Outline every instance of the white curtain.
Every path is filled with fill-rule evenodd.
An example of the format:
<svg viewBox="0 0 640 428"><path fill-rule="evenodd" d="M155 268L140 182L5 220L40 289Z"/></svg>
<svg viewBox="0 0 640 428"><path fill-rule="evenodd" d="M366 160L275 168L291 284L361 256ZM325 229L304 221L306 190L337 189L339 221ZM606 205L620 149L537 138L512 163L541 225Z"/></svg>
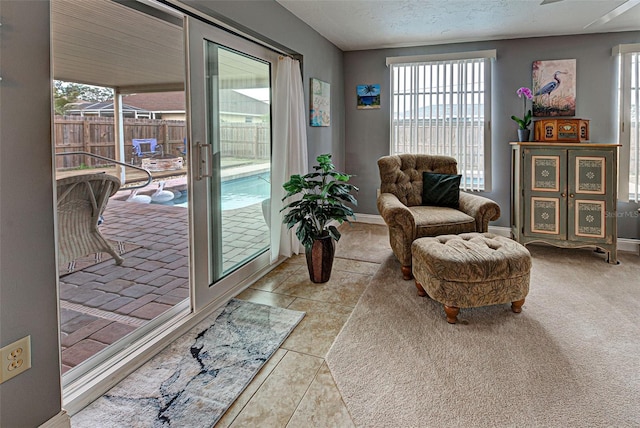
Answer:
<svg viewBox="0 0 640 428"><path fill-rule="evenodd" d="M281 57L277 65L273 101L273 129L271 187L270 222L271 242L271 263L275 262L280 254L287 257L303 252L304 248L295 235L295 227L289 231L282 222L283 214L279 211L285 203L281 201L285 194L282 186L292 174L306 174L308 170L308 164L306 126L306 108L304 104L303 85L299 61L288 57Z"/></svg>

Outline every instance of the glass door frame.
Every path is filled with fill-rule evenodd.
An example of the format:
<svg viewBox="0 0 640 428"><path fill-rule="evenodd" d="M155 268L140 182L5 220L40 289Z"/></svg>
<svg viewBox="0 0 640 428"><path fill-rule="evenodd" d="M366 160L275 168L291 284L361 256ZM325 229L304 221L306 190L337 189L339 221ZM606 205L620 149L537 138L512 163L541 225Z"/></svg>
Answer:
<svg viewBox="0 0 640 428"><path fill-rule="evenodd" d="M217 246L209 240L214 226L209 213L213 191L210 181L205 176L217 174L210 143L210 113L207 105L206 46L205 42L212 42L253 57L271 63L272 70L270 78L272 89L279 54L265 47L187 15L184 25L186 31L187 93L188 118L187 123L190 148L189 152L191 169L190 194L191 220L190 225L191 247L191 285L192 307L197 312L213 302L227 301L236 294L238 285L260 275L270 265L270 250L264 252L243 266L235 270L214 283L211 267L212 249Z"/></svg>

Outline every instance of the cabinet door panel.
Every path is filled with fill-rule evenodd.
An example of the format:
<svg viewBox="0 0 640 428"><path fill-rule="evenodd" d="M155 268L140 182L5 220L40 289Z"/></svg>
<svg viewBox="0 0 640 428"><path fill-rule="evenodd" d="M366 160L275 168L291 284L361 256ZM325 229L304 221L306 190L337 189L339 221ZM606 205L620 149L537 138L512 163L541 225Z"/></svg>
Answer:
<svg viewBox="0 0 640 428"><path fill-rule="evenodd" d="M561 205L563 202L558 198L535 197L531 197L530 200L531 211L529 216L530 220L528 227L529 235L540 233L548 235L555 235L557 236L561 234Z"/></svg>
<svg viewBox="0 0 640 428"><path fill-rule="evenodd" d="M566 151L558 150L551 151L542 149L525 149L523 162L525 182L523 193L524 199L529 202L525 204L523 232L525 236L559 239L566 239L566 221L567 217L566 206Z"/></svg>
<svg viewBox="0 0 640 428"><path fill-rule="evenodd" d="M570 162L572 162L569 177L574 177L573 189L575 194L605 195L607 190L606 178L608 161L606 154L600 153L596 155L588 155L585 153L575 153L573 150L570 154Z"/></svg>
<svg viewBox="0 0 640 428"><path fill-rule="evenodd" d="M570 238L578 237L583 238L594 238L601 239L605 237L606 206L605 201L591 200L584 200L576 199L574 205L573 220L574 222L572 230L571 228Z"/></svg>
<svg viewBox="0 0 640 428"><path fill-rule="evenodd" d="M589 242L604 242L611 241L611 235L614 231L614 221L607 213L616 211L612 205L615 201L610 194L615 193L612 189L615 184L612 180L614 168L613 161L614 155L612 151L598 150L568 150L568 175L573 178L569 179L568 220L568 239Z"/></svg>

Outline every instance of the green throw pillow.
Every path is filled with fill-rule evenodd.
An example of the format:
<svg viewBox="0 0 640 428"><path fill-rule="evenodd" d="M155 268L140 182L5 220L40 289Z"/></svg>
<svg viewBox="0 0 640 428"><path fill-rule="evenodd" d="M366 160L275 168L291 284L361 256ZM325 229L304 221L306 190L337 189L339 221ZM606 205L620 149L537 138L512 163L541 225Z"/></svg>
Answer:
<svg viewBox="0 0 640 428"><path fill-rule="evenodd" d="M459 204L459 188L461 175L441 174L437 173L423 172L423 182L422 205L449 207L458 208Z"/></svg>

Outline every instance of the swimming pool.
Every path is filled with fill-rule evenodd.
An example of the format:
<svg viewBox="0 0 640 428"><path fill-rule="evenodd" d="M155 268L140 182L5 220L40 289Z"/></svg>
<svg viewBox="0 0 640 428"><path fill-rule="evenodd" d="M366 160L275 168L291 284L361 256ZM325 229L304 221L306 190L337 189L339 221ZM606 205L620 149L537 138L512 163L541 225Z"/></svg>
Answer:
<svg viewBox="0 0 640 428"><path fill-rule="evenodd" d="M259 203L266 199L270 198L270 172L264 173L223 181L221 185L221 196L222 210L230 210L237 209ZM165 204L184 207L188 207L188 198L186 190L183 190L181 196Z"/></svg>

